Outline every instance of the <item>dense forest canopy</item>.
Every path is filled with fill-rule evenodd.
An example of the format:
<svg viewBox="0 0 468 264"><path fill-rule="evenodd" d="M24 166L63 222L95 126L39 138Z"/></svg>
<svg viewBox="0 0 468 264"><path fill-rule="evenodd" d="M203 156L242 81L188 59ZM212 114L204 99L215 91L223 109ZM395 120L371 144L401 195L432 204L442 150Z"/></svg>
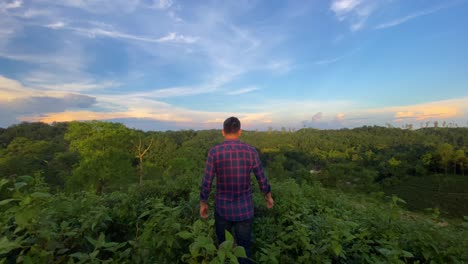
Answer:
<svg viewBox="0 0 468 264"><path fill-rule="evenodd" d="M92 121L48 124L40 123L23 123L0 130L0 186L1 226L0 255L7 263L39 258L46 262L68 263L112 260L120 262L190 262L213 261L242 254L232 245L217 249L213 247L212 221L204 222L197 218L198 191L208 150L223 140L220 130L147 132L128 128L118 123ZM278 203L274 211L266 211L256 190L255 258L261 263L290 262L406 262L467 262L466 222L462 218L468 215L468 128L442 127L422 128L417 130L366 126L354 129L320 130L306 128L295 131L244 131L241 140L257 148Z"/></svg>

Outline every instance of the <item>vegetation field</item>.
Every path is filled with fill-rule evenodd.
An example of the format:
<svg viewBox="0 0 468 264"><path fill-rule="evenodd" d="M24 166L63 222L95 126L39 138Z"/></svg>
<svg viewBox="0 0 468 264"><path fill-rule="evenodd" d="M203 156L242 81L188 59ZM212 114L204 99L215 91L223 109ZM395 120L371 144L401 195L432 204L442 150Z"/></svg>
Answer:
<svg viewBox="0 0 468 264"><path fill-rule="evenodd" d="M100 122L73 122L49 125L38 123L16 125L0 131L0 263L214 263L237 262L237 257L244 254L243 249L235 246L231 239L218 246L215 240L212 215L206 222L198 217L199 191L206 156L210 147L222 141L220 130L145 132L127 128L120 124ZM464 128L438 128L411 130L376 127L365 127L351 130L325 130L303 129L296 131L245 131L241 139L257 148L271 183L276 204L272 210L267 210L253 177L255 209L253 258L256 263L467 263L468 259L467 183L466 157L468 129Z"/></svg>

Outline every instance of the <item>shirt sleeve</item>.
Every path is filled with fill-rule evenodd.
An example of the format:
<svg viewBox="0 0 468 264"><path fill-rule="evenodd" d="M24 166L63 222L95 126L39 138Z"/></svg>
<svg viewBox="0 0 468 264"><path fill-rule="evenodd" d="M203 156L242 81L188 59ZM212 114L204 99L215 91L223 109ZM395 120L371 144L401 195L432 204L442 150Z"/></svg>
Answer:
<svg viewBox="0 0 468 264"><path fill-rule="evenodd" d="M255 150L254 149L254 154L253 171L256 178L258 182L261 192L265 194L271 192L271 188L267 178L264 173L260 159L257 151Z"/></svg>
<svg viewBox="0 0 468 264"><path fill-rule="evenodd" d="M208 200L211 189L213 179L215 175L214 154L212 150L209 151L206 163L206 165L202 182L200 194L200 200L205 202Z"/></svg>

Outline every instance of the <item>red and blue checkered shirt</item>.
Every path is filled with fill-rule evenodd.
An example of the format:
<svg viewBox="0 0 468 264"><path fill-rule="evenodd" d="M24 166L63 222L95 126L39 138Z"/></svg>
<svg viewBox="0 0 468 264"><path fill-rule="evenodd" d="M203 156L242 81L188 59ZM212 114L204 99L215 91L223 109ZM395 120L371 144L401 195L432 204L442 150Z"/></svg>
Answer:
<svg viewBox="0 0 468 264"><path fill-rule="evenodd" d="M210 193L213 179L216 175L215 210L220 216L229 221L241 221L253 218L254 212L251 183L250 178L251 172L253 172L259 184L262 193L266 194L270 192L270 186L262 168L261 162L258 154L255 148L238 140L227 140L222 143L211 148L208 154L204 175L201 187L200 197L201 201L207 201Z"/></svg>

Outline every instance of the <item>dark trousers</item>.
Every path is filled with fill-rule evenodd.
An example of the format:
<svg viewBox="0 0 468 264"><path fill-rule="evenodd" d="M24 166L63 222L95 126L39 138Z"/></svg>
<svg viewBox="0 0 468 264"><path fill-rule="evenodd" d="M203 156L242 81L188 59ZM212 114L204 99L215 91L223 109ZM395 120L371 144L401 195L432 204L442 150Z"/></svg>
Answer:
<svg viewBox="0 0 468 264"><path fill-rule="evenodd" d="M251 258L252 231L252 227L253 219L250 219L242 221L229 221L222 218L215 210L215 226L217 239L219 245L226 240L225 237L225 230L229 231L233 235L237 245L244 247L247 257ZM240 264L249 263L253 263L248 259L242 258L238 260Z"/></svg>

